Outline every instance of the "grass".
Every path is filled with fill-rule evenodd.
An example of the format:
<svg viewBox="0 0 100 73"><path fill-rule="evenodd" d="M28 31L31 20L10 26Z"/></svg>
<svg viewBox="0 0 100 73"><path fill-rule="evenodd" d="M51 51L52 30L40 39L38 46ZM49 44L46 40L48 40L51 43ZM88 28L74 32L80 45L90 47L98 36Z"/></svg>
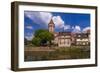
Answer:
<svg viewBox="0 0 100 73"><path fill-rule="evenodd" d="M90 47L88 46L73 46L69 47L52 47L52 49L56 50L54 51L46 51L46 52L44 51L40 52L42 51L33 52L35 51L31 52L33 53L25 54L25 61L38 61L42 60L40 61L45 60L55 60L68 59L83 59L90 58Z"/></svg>

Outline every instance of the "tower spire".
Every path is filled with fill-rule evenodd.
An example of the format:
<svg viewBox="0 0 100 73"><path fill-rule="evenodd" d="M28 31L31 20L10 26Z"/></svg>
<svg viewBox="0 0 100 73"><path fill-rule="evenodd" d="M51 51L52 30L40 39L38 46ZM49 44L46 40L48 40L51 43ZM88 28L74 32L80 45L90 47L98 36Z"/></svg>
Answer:
<svg viewBox="0 0 100 73"><path fill-rule="evenodd" d="M54 24L53 20L51 19L49 23L50 24Z"/></svg>
<svg viewBox="0 0 100 73"><path fill-rule="evenodd" d="M54 30L55 26L53 21L52 18L51 19L48 25L49 32L54 33Z"/></svg>

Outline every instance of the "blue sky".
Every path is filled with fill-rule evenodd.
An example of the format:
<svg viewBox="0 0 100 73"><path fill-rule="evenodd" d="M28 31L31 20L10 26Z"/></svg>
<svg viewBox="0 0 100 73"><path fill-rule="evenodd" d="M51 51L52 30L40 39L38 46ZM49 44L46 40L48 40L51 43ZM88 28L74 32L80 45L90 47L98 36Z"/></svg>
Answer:
<svg viewBox="0 0 100 73"><path fill-rule="evenodd" d="M53 12L43 12L29 11L24 11L24 37L28 39L29 40L31 40L34 36L34 32L39 29L48 29L48 24L50 21L52 19L55 25L55 31L58 32L66 31L66 32L68 31L77 33L86 31L86 30L90 29L90 14L73 13L67 13Z"/></svg>

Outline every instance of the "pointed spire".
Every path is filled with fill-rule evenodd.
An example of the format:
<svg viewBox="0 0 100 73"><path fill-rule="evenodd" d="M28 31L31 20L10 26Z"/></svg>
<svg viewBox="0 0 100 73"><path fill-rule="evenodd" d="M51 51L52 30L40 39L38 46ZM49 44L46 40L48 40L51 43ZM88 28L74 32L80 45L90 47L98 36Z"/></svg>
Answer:
<svg viewBox="0 0 100 73"><path fill-rule="evenodd" d="M50 32L54 33L55 25L53 22L53 20L51 19L48 25L49 32Z"/></svg>
<svg viewBox="0 0 100 73"><path fill-rule="evenodd" d="M53 20L51 19L49 23L50 24L54 24Z"/></svg>

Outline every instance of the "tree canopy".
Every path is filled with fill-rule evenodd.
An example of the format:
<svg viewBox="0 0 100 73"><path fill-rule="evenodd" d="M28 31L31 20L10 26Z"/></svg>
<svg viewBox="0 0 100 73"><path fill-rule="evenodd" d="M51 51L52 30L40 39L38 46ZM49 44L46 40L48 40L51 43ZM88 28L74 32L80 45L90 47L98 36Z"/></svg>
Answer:
<svg viewBox="0 0 100 73"><path fill-rule="evenodd" d="M51 45L49 44L51 44L51 40L53 40L53 34L48 31L49 30L40 29L38 30L36 30L34 36L33 41L32 39L32 43L36 46Z"/></svg>

